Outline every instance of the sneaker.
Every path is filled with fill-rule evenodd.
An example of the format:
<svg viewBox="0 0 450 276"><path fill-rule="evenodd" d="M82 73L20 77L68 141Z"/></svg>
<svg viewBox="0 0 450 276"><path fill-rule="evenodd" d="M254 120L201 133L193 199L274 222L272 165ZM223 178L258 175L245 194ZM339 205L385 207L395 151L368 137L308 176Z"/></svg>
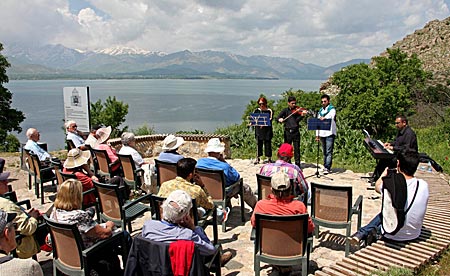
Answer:
<svg viewBox="0 0 450 276"><path fill-rule="evenodd" d="M226 222L228 220L230 212L230 208L228 207L227 206L225 210L223 210L223 217L222 222Z"/></svg>
<svg viewBox="0 0 450 276"><path fill-rule="evenodd" d="M233 256L231 252L227 251L228 252L223 252L220 259L221 266L223 266L230 261Z"/></svg>
<svg viewBox="0 0 450 276"><path fill-rule="evenodd" d="M363 238L362 234L358 232L357 232L353 234L350 239L350 244L355 247L360 247L361 245L361 241L362 243Z"/></svg>
<svg viewBox="0 0 450 276"><path fill-rule="evenodd" d="M326 168L323 169L323 174L326 175L332 172Z"/></svg>

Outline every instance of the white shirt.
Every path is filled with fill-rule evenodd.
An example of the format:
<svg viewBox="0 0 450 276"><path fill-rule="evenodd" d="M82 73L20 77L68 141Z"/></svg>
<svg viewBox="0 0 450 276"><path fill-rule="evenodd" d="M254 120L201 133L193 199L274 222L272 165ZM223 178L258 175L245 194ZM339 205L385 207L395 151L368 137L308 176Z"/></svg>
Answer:
<svg viewBox="0 0 450 276"><path fill-rule="evenodd" d="M127 146L123 145L125 146L122 146L119 152L119 154L127 155L131 155L133 160L134 160L136 167L136 168L140 168L142 163L144 162L144 161L141 156L134 148Z"/></svg>
<svg viewBox="0 0 450 276"><path fill-rule="evenodd" d="M85 143L84 139L77 134L76 134L72 132L67 132L67 136L66 139L68 140L72 140L76 148L78 148Z"/></svg>
<svg viewBox="0 0 450 276"><path fill-rule="evenodd" d="M408 199L405 207L408 208L411 204L411 202L414 196L417 185L417 181L419 181L419 185L416 196L413 203L406 216L404 225L395 235L385 234L384 235L386 238L398 241L402 241L411 240L419 237L423 223L423 221L426 211L429 196L428 183L421 179L413 178L412 179L406 180L407 184Z"/></svg>
<svg viewBox="0 0 450 276"><path fill-rule="evenodd" d="M329 130L317 130L316 132L316 136L322 137L326 137L330 136L334 134L335 136L337 133L336 123L335 120L336 114L336 110L337 109L333 108L326 114L324 118L327 119L331 119L331 129ZM320 118L320 116L318 113L318 118Z"/></svg>

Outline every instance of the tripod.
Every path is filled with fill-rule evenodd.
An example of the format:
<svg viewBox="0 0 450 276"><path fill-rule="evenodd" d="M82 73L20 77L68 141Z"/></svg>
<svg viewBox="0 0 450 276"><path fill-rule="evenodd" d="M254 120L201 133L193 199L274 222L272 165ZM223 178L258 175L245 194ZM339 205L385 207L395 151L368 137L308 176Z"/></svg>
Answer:
<svg viewBox="0 0 450 276"><path fill-rule="evenodd" d="M314 130L312 131L323 130L330 130L331 126L331 119L320 120L316 118L310 118L308 121L308 130ZM319 170L319 159L320 143L320 139L318 139L317 142L316 163L316 172L312 175L305 177L306 179L315 175L318 178L322 177L326 178L330 180L334 180L333 179L329 177L324 175L320 175Z"/></svg>

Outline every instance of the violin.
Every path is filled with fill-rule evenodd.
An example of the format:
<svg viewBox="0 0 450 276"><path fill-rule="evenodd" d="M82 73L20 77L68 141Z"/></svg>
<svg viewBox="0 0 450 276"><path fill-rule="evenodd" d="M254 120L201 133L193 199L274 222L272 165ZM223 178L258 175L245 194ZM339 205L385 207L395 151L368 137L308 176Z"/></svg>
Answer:
<svg viewBox="0 0 450 276"><path fill-rule="evenodd" d="M295 107L291 110L291 115L297 113L303 116L304 115L308 114L309 112L309 110L305 108L297 106L293 106Z"/></svg>

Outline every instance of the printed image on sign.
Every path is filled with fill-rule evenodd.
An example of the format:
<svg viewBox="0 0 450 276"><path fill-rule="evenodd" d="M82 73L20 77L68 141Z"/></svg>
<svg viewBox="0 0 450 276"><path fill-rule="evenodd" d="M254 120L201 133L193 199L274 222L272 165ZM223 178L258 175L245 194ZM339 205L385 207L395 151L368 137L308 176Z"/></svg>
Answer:
<svg viewBox="0 0 450 276"><path fill-rule="evenodd" d="M77 124L78 130L84 132L89 132L90 126L89 117L89 107L90 103L89 96L89 87L64 87L63 89L64 105L65 121L74 120Z"/></svg>
<svg viewBox="0 0 450 276"><path fill-rule="evenodd" d="M251 113L249 117L251 127L252 126L271 126L270 115L269 113Z"/></svg>

